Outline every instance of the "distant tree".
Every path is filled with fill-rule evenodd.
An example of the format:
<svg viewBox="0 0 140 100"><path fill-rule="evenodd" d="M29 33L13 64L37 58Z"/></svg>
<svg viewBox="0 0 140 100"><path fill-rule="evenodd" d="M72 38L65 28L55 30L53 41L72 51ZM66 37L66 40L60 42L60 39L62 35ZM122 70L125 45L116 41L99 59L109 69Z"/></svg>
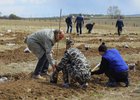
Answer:
<svg viewBox="0 0 140 100"><path fill-rule="evenodd" d="M8 19L8 16L4 15L3 17L2 15L2 19Z"/></svg>
<svg viewBox="0 0 140 100"><path fill-rule="evenodd" d="M9 19L21 19L21 17L17 16L14 14L10 14L9 17Z"/></svg>
<svg viewBox="0 0 140 100"><path fill-rule="evenodd" d="M121 10L117 7L119 6L111 6L107 9L107 13L111 18L115 18L121 15Z"/></svg>

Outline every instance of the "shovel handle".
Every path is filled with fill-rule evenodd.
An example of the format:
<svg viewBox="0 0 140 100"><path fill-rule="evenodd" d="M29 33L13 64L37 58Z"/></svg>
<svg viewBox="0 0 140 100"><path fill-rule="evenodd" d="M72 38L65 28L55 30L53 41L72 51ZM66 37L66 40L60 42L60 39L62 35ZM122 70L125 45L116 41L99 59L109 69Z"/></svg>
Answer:
<svg viewBox="0 0 140 100"><path fill-rule="evenodd" d="M98 63L91 71L91 72L96 71L94 70L100 66L100 63Z"/></svg>

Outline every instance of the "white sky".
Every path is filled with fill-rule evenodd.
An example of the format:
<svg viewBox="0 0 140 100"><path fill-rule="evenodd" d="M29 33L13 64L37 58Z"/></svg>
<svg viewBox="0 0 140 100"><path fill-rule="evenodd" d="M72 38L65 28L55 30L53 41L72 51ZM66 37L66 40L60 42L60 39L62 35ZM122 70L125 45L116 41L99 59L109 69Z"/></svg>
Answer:
<svg viewBox="0 0 140 100"><path fill-rule="evenodd" d="M0 12L2 12L2 15L8 15L12 13L13 13L19 16L26 17L46 17L55 16L59 16L59 12L61 8L63 11L62 15L63 14L65 15L73 13L79 13L96 14L106 14L108 6L118 6L122 13L123 14L140 14L140 0L0 0Z"/></svg>

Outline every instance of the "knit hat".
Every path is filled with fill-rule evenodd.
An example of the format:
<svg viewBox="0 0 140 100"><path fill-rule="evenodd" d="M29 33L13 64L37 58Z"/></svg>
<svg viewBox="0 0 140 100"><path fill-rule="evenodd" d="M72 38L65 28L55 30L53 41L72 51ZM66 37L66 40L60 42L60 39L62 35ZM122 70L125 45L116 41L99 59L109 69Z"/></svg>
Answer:
<svg viewBox="0 0 140 100"><path fill-rule="evenodd" d="M98 51L101 52L105 52L107 49L107 47L104 42L99 46Z"/></svg>
<svg viewBox="0 0 140 100"><path fill-rule="evenodd" d="M74 41L71 39L66 39L66 45L74 45Z"/></svg>

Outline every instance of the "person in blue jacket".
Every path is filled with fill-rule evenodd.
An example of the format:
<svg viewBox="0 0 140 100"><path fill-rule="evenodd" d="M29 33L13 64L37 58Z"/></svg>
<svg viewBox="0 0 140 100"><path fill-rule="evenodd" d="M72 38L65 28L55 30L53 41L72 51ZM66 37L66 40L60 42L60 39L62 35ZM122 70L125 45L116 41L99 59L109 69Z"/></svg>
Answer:
<svg viewBox="0 0 140 100"><path fill-rule="evenodd" d="M99 52L99 53L102 57L101 63L99 69L95 71L91 72L91 75L97 74L101 74L105 73L105 74L109 79L108 83L107 81L107 86L111 86L112 87L117 86L117 83L121 82L125 83L125 85L127 88L129 84L128 75L128 66L124 60L123 59L118 50L114 48L115 49L107 49L107 48L104 42L99 46L98 50Z"/></svg>
<svg viewBox="0 0 140 100"><path fill-rule="evenodd" d="M120 36L122 31L122 27L124 27L124 24L122 19L120 18L122 17L119 17L116 23L117 30L118 32L119 37Z"/></svg>
<svg viewBox="0 0 140 100"><path fill-rule="evenodd" d="M75 21L76 25L77 36L78 34L79 36L79 31L80 29L80 34L82 34L82 27L84 23L84 19L82 15L80 13L79 16L77 16Z"/></svg>
<svg viewBox="0 0 140 100"><path fill-rule="evenodd" d="M68 16L65 20L65 21L67 25L67 29L66 33L70 33L68 32L72 33L72 16Z"/></svg>

